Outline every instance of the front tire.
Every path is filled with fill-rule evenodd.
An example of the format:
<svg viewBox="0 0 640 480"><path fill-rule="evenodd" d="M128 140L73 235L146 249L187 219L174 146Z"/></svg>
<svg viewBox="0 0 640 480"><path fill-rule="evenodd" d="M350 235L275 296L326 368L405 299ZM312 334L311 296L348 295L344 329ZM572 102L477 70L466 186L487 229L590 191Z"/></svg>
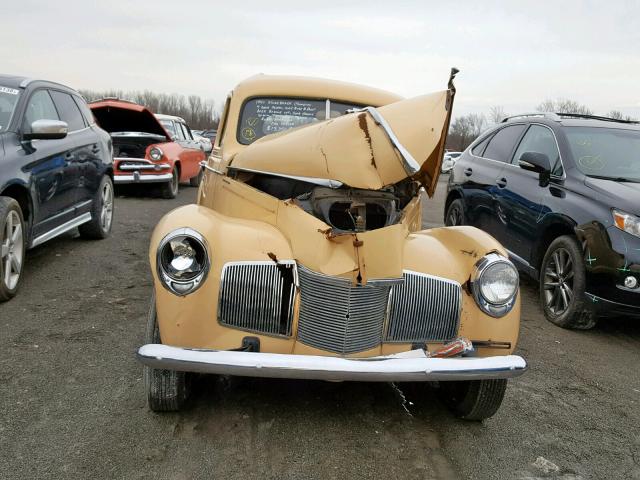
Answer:
<svg viewBox="0 0 640 480"><path fill-rule="evenodd" d="M98 190L93 201L91 212L91 221L80 225L78 229L82 237L90 239L103 239L109 237L112 227L113 220L114 198L115 194L112 180L108 175L104 175L102 179Z"/></svg>
<svg viewBox="0 0 640 480"><path fill-rule="evenodd" d="M178 168L174 166L172 173L172 178L168 183L162 184L161 189L161 194L163 198L168 199L173 199L177 196L179 189L179 173Z"/></svg>
<svg viewBox="0 0 640 480"><path fill-rule="evenodd" d="M143 368L143 376L149 408L153 411L158 412L179 411L184 407L190 395L190 385L187 373L170 370L155 369L145 365ZM155 299L155 295L153 295L151 301L145 335L145 343L162 343L159 332L157 321Z"/></svg>
<svg viewBox="0 0 640 480"><path fill-rule="evenodd" d="M479 421L492 417L497 412L501 405L506 391L507 383L507 379L493 379L489 380L453 381L440 382L439 396L448 408L458 417L466 420Z"/></svg>
<svg viewBox="0 0 640 480"><path fill-rule="evenodd" d="M26 246L26 234L24 218L19 204L13 199L9 197L0 197L0 302L4 302L15 296L19 288L24 261Z"/></svg>
<svg viewBox="0 0 640 480"><path fill-rule="evenodd" d="M461 199L456 199L451 202L448 208L445 217L445 226L454 226L465 225L466 221L464 209L464 205Z"/></svg>
<svg viewBox="0 0 640 480"><path fill-rule="evenodd" d="M585 297L586 277L586 271L581 247L574 237L566 235L558 238L551 243L543 259L540 271L540 300L545 316L549 321L562 328L577 329L591 329L597 324L597 318L595 313L589 306Z"/></svg>

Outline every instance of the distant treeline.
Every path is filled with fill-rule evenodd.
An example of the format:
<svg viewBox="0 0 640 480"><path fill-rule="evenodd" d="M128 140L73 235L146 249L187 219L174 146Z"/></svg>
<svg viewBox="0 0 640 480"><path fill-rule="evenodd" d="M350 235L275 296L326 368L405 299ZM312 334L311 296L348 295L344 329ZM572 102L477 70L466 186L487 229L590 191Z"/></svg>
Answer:
<svg viewBox="0 0 640 480"><path fill-rule="evenodd" d="M80 90L80 92L88 102L108 97L113 97L134 102L145 106L154 113L158 113L178 116L185 119L190 128L202 130L211 129L217 129L220 113L215 109L215 101L195 95L189 95L157 93L149 91L128 91L116 90L102 91Z"/></svg>

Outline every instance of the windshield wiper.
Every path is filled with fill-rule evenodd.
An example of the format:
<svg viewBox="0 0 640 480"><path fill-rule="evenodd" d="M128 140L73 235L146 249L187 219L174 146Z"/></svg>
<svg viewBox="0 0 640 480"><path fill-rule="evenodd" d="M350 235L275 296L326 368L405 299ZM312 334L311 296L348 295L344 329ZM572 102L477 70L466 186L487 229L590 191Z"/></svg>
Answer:
<svg viewBox="0 0 640 480"><path fill-rule="evenodd" d="M594 175L588 174L587 176L591 178L601 179L615 181L619 182L640 183L640 179L631 179L623 177L615 177L598 175Z"/></svg>

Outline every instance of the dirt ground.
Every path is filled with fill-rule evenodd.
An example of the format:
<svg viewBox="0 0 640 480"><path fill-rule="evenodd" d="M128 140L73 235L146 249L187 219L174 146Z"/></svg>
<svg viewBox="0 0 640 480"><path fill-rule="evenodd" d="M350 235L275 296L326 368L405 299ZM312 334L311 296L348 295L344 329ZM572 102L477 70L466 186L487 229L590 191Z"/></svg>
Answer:
<svg viewBox="0 0 640 480"><path fill-rule="evenodd" d="M228 479L397 478L420 479L640 479L640 322L623 319L609 321L588 332L565 331L546 322L538 305L535 285L525 279L522 286L523 310L521 337L518 352L531 364L527 375L511 381L502 408L496 416L480 425L453 419L429 389L382 383L336 383L237 378L200 377L196 384L196 398L191 408L180 414L154 414L147 409L140 368L134 353L142 341L151 287L147 253L150 231L164 212L195 199L196 189L183 186L177 200L137 197L117 197L113 235L105 241L84 241L71 233L28 252L21 291L15 299L0 306L0 479L83 478ZM435 199L425 201L425 226L441 224L444 186L442 180Z"/></svg>

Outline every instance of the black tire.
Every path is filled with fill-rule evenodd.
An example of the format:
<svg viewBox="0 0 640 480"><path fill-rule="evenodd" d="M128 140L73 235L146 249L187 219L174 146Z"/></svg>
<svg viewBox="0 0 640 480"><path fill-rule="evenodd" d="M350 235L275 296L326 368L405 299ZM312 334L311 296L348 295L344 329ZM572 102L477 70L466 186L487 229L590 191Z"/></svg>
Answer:
<svg viewBox="0 0 640 480"><path fill-rule="evenodd" d="M203 176L203 171L201 167L197 176L193 177L189 180L191 186L194 187L199 187L199 185L201 181Z"/></svg>
<svg viewBox="0 0 640 480"><path fill-rule="evenodd" d="M179 189L179 173L178 168L174 166L172 173L172 178L169 182L162 184L161 189L161 196L166 199L173 199L177 196Z"/></svg>
<svg viewBox="0 0 640 480"><path fill-rule="evenodd" d="M108 175L104 175L101 180L99 188L93 200L91 211L91 221L80 225L78 229L81 236L90 239L103 239L109 237L113 223L113 216L115 192L112 180Z"/></svg>
<svg viewBox="0 0 640 480"><path fill-rule="evenodd" d="M579 329L585 330L593 328L597 322L597 316L589 304L585 295L586 279L586 273L581 246L574 237L566 235L557 238L549 246L541 264L539 284L540 292L540 302L547 320L562 328Z"/></svg>
<svg viewBox="0 0 640 480"><path fill-rule="evenodd" d="M0 302L6 301L15 296L19 288L23 273L26 248L26 240L27 234L23 214L17 201L9 197L0 197Z"/></svg>
<svg viewBox="0 0 640 480"><path fill-rule="evenodd" d="M440 398L451 411L458 417L466 420L479 421L492 417L497 412L501 405L506 391L507 383L507 379L493 379L491 380L482 380L460 381L440 382L440 387L438 391Z"/></svg>
<svg viewBox="0 0 640 480"><path fill-rule="evenodd" d="M447 209L445 216L445 226L457 226L466 224L466 219L464 209L464 205L461 199L454 199L451 203Z"/></svg>
<svg viewBox="0 0 640 480"><path fill-rule="evenodd" d="M143 366L143 378L149 407L152 411L159 412L178 411L182 409L188 401L190 394L190 376L185 372L181 372L169 370L155 369L147 366ZM161 342L156 316L155 295L152 295L145 335L145 344Z"/></svg>

